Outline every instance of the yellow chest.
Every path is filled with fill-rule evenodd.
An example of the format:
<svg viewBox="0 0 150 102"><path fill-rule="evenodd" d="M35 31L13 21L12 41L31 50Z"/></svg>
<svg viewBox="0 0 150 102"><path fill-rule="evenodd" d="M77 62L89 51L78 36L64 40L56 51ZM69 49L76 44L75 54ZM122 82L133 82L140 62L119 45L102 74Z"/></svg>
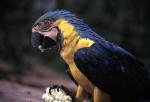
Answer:
<svg viewBox="0 0 150 102"><path fill-rule="evenodd" d="M94 85L88 80L84 74L80 72L80 71L75 64L74 59L74 55L78 49L85 48L85 47L89 47L95 42L90 39L86 38L80 38L79 33L78 35L78 31L77 33L75 29L71 24L70 25L68 21L61 19L63 20L59 20L58 19L57 24L60 30L63 35L64 40L63 41L62 48L60 52L61 57L62 57L69 66L70 71L73 77L76 81L79 84L83 87L89 92L92 93L92 91L94 87Z"/></svg>

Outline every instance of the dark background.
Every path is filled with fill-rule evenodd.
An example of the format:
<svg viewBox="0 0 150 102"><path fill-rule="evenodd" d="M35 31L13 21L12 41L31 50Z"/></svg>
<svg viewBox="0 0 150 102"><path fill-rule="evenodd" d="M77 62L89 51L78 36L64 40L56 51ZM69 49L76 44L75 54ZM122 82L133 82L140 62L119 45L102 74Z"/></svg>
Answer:
<svg viewBox="0 0 150 102"><path fill-rule="evenodd" d="M65 72L65 66L63 61L60 57L56 49L54 49L50 52L44 53L39 53L34 51L31 45L30 39L31 35L31 28L35 20L40 16L46 12L50 10L54 10L63 9L68 10L74 13L79 16L95 31L99 34L104 37L108 40L118 44L132 53L136 56L142 61L147 64L150 64L150 5L149 0L7 0L3 1L0 1L0 79L10 79L8 76L10 75L9 70L5 70L8 66L12 68L10 72L15 74L22 73L31 72L37 68L37 66L42 66L40 71L44 70L45 66L49 71L53 70L61 74Z"/></svg>

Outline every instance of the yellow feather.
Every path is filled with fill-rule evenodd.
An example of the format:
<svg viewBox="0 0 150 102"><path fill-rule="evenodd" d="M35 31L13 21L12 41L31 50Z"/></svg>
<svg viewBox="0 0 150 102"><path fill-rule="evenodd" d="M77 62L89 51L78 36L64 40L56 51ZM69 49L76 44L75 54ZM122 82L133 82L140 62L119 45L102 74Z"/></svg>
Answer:
<svg viewBox="0 0 150 102"><path fill-rule="evenodd" d="M69 66L71 73L74 78L78 83L79 84L84 87L87 91L87 92L92 93L93 89L94 89L94 85L85 77L83 73L80 72L80 71L75 64L74 59L74 55L77 50L81 48L88 47L89 47L95 42L88 38L81 38L77 31L75 29L73 25L72 25L67 21L63 19L60 19L56 21L59 28L63 36L64 40L63 44L62 45L62 51L61 49L60 54L65 61Z"/></svg>

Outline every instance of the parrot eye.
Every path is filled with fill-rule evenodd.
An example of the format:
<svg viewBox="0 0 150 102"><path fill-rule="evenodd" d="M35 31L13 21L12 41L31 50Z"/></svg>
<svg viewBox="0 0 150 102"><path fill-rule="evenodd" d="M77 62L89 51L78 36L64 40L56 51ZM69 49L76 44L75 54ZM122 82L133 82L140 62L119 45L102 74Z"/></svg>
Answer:
<svg viewBox="0 0 150 102"><path fill-rule="evenodd" d="M53 22L49 20L44 20L44 21L40 23L39 27L39 31L43 32L47 32L51 30L51 25L52 27Z"/></svg>

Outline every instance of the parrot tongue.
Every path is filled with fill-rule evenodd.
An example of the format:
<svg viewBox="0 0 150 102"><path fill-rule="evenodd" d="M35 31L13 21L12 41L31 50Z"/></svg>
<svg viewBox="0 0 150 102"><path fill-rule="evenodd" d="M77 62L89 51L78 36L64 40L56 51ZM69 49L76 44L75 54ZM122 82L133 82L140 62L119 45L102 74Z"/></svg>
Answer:
<svg viewBox="0 0 150 102"><path fill-rule="evenodd" d="M39 45L38 48L41 52L44 52L50 50L55 44L56 46L56 42L52 39L46 36L43 38L43 40L42 45Z"/></svg>

